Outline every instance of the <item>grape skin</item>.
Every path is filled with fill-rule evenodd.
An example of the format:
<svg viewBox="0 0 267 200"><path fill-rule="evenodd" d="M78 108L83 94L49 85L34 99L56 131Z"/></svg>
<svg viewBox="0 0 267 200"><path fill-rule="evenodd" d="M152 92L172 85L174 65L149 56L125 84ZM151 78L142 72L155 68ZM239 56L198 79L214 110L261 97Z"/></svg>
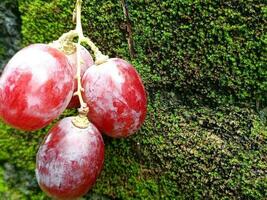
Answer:
<svg viewBox="0 0 267 200"><path fill-rule="evenodd" d="M43 191L51 197L58 199L74 199L82 196L87 193L90 188L92 187L100 173L104 160L104 143L101 134L91 122L88 128L78 128L72 124L73 117L67 117L58 122L47 135L37 154L36 161L37 161L36 168L36 176L39 184Z"/></svg>
<svg viewBox="0 0 267 200"><path fill-rule="evenodd" d="M56 49L44 44L33 44L21 50L13 56L7 65L0 79L0 118L8 124L14 127L22 130L31 131L37 130L46 126L63 112L69 103L73 93L74 82L71 67L65 55Z"/></svg>
<svg viewBox="0 0 267 200"><path fill-rule="evenodd" d="M133 66L122 59L114 58L100 65L90 67L85 73L82 80L82 85L85 90L83 96L85 101L89 107L89 112L88 117L96 126L100 130L109 136L117 138L129 136L138 130L144 121L145 119L147 107L147 99L145 89L141 79L139 75Z"/></svg>

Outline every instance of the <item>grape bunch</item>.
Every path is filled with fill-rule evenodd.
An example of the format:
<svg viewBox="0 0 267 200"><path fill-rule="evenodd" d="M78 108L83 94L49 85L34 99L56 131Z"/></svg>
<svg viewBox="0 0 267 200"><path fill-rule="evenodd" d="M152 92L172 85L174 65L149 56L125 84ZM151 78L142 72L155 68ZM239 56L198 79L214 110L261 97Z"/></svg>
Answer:
<svg viewBox="0 0 267 200"><path fill-rule="evenodd" d="M121 138L129 136L136 132L141 126L145 119L147 107L147 99L145 89L139 74L131 64L121 58L109 58L101 53L88 37L84 37L81 26L81 0L77 0L76 9L76 29L62 35L58 40L48 44L33 44L22 49L13 56L6 66L0 78L0 118L6 123L20 130L31 131L38 130L46 126L61 115L66 108L78 108L78 115L64 118L55 124L51 129L40 146L36 158L36 178L41 189L49 196L55 199L76 199L87 193L96 181L101 171L104 161L104 143L101 132L113 138ZM95 61L86 48L82 46L83 42L89 45L94 53ZM78 42L72 42L78 37Z"/></svg>

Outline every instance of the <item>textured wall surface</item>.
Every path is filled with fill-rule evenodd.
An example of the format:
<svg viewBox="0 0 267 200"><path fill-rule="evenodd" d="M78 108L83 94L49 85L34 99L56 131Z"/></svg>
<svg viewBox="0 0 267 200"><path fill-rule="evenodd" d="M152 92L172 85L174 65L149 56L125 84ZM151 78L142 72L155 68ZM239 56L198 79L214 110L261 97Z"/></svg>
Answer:
<svg viewBox="0 0 267 200"><path fill-rule="evenodd" d="M267 188L267 130L263 118L258 117L257 109L267 105L266 35L267 4L262 1L218 1L178 0L174 1L142 0L126 0L132 27L132 35L136 57L131 58L127 41L129 34L126 29L127 24L120 1L108 1L84 0L83 15L84 31L100 48L105 53L113 57L122 57L132 62L142 76L149 95L148 115L145 124L137 134L127 139L115 140L105 137L106 152L104 169L97 183L86 199L265 199ZM40 191L34 177L35 154L39 144L49 128L33 133L20 132L0 123L0 196L12 199L47 199ZM24 45L32 43L49 42L56 39L63 33L74 27L71 21L74 1L64 0L19 0L22 23L21 31ZM71 115L70 110L64 115Z"/></svg>
<svg viewBox="0 0 267 200"><path fill-rule="evenodd" d="M136 57L133 61L145 80L148 88L170 90L174 90L179 98L185 99L194 104L199 103L215 105L224 103L247 102L254 104L258 103L266 103L267 93L266 46L266 4L262 1L204 1L182 0L170 1L132 0L127 2L133 31L133 38L135 45ZM85 31L100 47L106 53L113 56L129 57L129 53L126 38L125 21L120 1L106 1L86 0L84 4L83 22ZM48 42L59 37L64 32L73 26L71 21L73 5L73 1L63 0L45 1L37 0L25 1L19 5L22 13L22 31L25 44L36 42Z"/></svg>
<svg viewBox="0 0 267 200"><path fill-rule="evenodd" d="M0 73L3 68L7 62L10 57L19 49L20 49L20 22L18 8L17 1L6 0L2 0L0 3L0 31L1 29L0 36Z"/></svg>

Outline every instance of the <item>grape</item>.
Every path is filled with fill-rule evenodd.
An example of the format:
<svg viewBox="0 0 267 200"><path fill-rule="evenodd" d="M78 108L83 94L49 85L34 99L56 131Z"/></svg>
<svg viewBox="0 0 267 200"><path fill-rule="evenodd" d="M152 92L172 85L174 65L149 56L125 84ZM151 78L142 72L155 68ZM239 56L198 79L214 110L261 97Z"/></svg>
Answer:
<svg viewBox="0 0 267 200"><path fill-rule="evenodd" d="M40 147L37 154L36 177L41 189L51 197L57 199L75 199L82 196L88 192L95 182L102 168L104 160L104 143L101 134L91 122L87 128L78 128L72 124L73 117L67 117L58 122L50 131L47 135L44 141Z"/></svg>
<svg viewBox="0 0 267 200"><path fill-rule="evenodd" d="M64 111L71 99L73 91L73 74L66 56L58 50L43 44L34 44L23 49L14 55L7 65L0 79L0 118L13 127L24 130L31 131L39 129L49 124L52 120L56 118Z"/></svg>
<svg viewBox="0 0 267 200"><path fill-rule="evenodd" d="M88 68L94 64L94 63L93 59L91 55L87 50L87 49L82 46L80 46L81 64L81 78L87 69ZM71 65L73 69L74 77L76 77L77 69L77 54L76 52L72 54L67 56ZM80 104L77 96L73 96L68 106L68 108L78 108ZM77 79L75 79L74 88L74 92L77 91Z"/></svg>
<svg viewBox="0 0 267 200"><path fill-rule="evenodd" d="M118 138L119 137L125 137L130 135L137 131L144 121L146 115L147 103L146 93L140 77L134 67L126 61L117 58L113 58L100 65L94 65L87 70L84 75L82 81L83 88L85 89L83 96L85 101L89 107L89 112L88 117L95 125L101 131L112 137Z"/></svg>

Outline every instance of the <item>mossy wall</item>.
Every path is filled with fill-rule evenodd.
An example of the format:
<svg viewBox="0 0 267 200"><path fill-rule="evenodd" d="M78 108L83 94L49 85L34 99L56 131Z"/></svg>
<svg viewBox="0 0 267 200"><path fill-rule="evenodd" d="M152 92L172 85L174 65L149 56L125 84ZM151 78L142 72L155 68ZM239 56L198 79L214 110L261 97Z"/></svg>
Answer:
<svg viewBox="0 0 267 200"><path fill-rule="evenodd" d="M132 35L135 46L136 58L132 60L144 79L148 90L174 90L178 97L193 104L214 105L229 103L249 103L253 105L267 103L266 36L266 24L267 10L265 1L246 0L234 1L213 1L183 0L166 1L150 0L128 0L127 3L133 31ZM84 0L83 23L86 34L93 39L103 52L112 56L118 56L130 59L126 37L127 33L125 26L126 22L120 1L109 0L105 1ZM74 1L64 0L50 0L46 1L38 0L20 0L20 9L22 16L22 31L24 44L36 42L48 42L59 37L64 32L73 27L72 18L72 12L74 5Z"/></svg>
<svg viewBox="0 0 267 200"><path fill-rule="evenodd" d="M104 169L97 183L85 199L264 199L267 195L267 129L256 113L256 107L265 107L267 102L266 37L266 27L267 5L262 1L216 1L178 0L174 1L126 0L132 24L135 58L131 58L128 48L126 22L120 1L106 1L84 0L83 15L84 31L100 48L105 53L112 57L117 56L130 60L141 74L149 95L148 115L145 124L137 134L127 139L115 140L105 137L106 152ZM34 178L34 164L37 147L50 127L32 134L17 131L1 123L0 128L0 144L1 148L0 159L0 196L6 199L48 199L39 189ZM21 13L23 44L46 42L57 39L62 33L74 28L71 19L75 1L63 0L19 0L19 8ZM70 110L64 115L71 115Z"/></svg>

